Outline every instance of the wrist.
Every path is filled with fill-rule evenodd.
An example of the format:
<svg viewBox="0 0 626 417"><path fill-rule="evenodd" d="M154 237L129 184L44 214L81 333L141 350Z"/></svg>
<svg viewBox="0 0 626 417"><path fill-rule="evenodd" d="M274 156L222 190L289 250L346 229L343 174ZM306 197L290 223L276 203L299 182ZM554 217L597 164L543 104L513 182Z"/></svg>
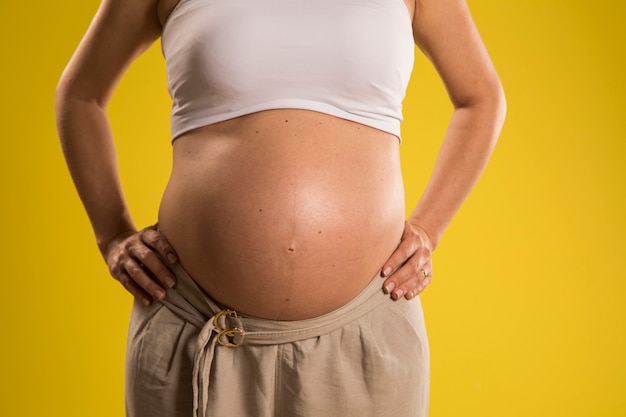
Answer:
<svg viewBox="0 0 626 417"><path fill-rule="evenodd" d="M435 248L437 243L433 238L433 234L423 224L423 223L417 220L409 218L407 221L413 228L417 230L419 234L423 236L424 240L426 240L429 247L432 252Z"/></svg>
<svg viewBox="0 0 626 417"><path fill-rule="evenodd" d="M110 250L112 245L116 242L125 238L137 232L133 227L132 229L126 229L109 235L105 237L101 237L97 238L98 247L105 261Z"/></svg>

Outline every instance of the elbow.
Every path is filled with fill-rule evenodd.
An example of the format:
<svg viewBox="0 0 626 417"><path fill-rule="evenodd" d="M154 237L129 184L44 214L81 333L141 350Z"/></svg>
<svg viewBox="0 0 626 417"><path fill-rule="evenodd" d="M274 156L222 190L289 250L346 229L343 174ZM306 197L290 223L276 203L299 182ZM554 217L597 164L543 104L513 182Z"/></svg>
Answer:
<svg viewBox="0 0 626 417"><path fill-rule="evenodd" d="M56 118L57 130L61 130L62 123L64 118L64 116L67 112L67 103L71 100L71 95L68 87L66 81L65 83L62 77L57 85L54 94L54 109Z"/></svg>
<svg viewBox="0 0 626 417"><path fill-rule="evenodd" d="M76 88L75 83L65 77L61 77L54 91L54 113L58 138L63 146L75 135L77 129L82 130L83 122L88 118L92 108L91 101L86 99L80 94L80 90Z"/></svg>
<svg viewBox="0 0 626 417"><path fill-rule="evenodd" d="M57 130L62 143L68 130L74 129L79 122L95 111L106 112L106 102L96 98L71 77L64 74L60 79L54 91L54 110L56 121Z"/></svg>
<svg viewBox="0 0 626 417"><path fill-rule="evenodd" d="M460 110L464 113L471 114L471 118L486 131L492 131L485 137L490 137L494 144L498 137L501 131L506 117L507 109L507 101L503 86L498 77L495 76L487 80L481 86L473 89L473 94L469 94L462 99L458 100L453 100L455 110Z"/></svg>
<svg viewBox="0 0 626 417"><path fill-rule="evenodd" d="M58 117L68 111L78 103L78 108L87 105L94 105L104 110L108 101L108 97L92 87L66 70L60 78L55 89L54 96L55 113Z"/></svg>
<svg viewBox="0 0 626 417"><path fill-rule="evenodd" d="M58 112L60 108L77 94L77 90L75 78L71 76L71 72L66 68L61 75L58 81L56 86L54 95L56 112Z"/></svg>
<svg viewBox="0 0 626 417"><path fill-rule="evenodd" d="M500 131L504 123L506 117L507 109L507 102L506 97L503 86L499 80L498 80L492 94L492 104L494 115L494 119L497 130Z"/></svg>
<svg viewBox="0 0 626 417"><path fill-rule="evenodd" d="M77 90L74 86L71 79L64 73L59 80L55 89L54 96L54 105L57 122L58 123L71 105L72 101L78 98Z"/></svg>
<svg viewBox="0 0 626 417"><path fill-rule="evenodd" d="M485 112L488 125L491 129L491 133L486 136L490 138L490 148L492 152L500 136L506 116L507 110L507 103L504 89L499 80L498 81L489 95L486 101L487 103L486 108L489 109Z"/></svg>
<svg viewBox="0 0 626 417"><path fill-rule="evenodd" d="M506 112L506 99L502 83L495 69L484 68L461 83L451 84L447 88L450 99L455 109L470 108L488 108L497 115L499 120L504 120Z"/></svg>
<svg viewBox="0 0 626 417"><path fill-rule="evenodd" d="M452 103L455 109L480 109L480 111L492 114L494 118L502 123L506 115L507 104L506 103L506 98L502 84L498 77L494 77L490 80L486 80L480 85L476 85L465 95L458 97L451 97Z"/></svg>
<svg viewBox="0 0 626 417"><path fill-rule="evenodd" d="M493 150L498 140L503 127L507 111L507 103L503 85L498 81L490 88L485 90L485 94L477 107L477 116L484 124L485 128L486 138L489 138L490 148Z"/></svg>
<svg viewBox="0 0 626 417"><path fill-rule="evenodd" d="M54 94L54 110L58 135L60 140L63 142L68 126L72 124L71 121L75 114L77 109L79 110L81 106L74 106L71 104L76 102L77 96L71 87L71 83L70 83L62 77L56 87Z"/></svg>

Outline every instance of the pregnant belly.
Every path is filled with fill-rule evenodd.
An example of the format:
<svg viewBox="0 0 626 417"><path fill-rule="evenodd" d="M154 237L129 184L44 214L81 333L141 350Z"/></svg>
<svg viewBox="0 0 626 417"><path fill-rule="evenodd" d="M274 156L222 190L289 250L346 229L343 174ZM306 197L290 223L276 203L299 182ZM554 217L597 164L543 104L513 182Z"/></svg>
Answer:
<svg viewBox="0 0 626 417"><path fill-rule="evenodd" d="M336 309L357 295L373 278L399 242L404 221L404 201L396 137L388 138L381 132L370 132L374 138L361 134L355 140L311 133L294 141L291 135L274 128L271 135L242 138L238 135L211 135L211 138L185 138L175 143L173 173L162 201L159 218L162 231L178 252L182 265L200 286L220 304L252 316L289 320L314 317Z"/></svg>

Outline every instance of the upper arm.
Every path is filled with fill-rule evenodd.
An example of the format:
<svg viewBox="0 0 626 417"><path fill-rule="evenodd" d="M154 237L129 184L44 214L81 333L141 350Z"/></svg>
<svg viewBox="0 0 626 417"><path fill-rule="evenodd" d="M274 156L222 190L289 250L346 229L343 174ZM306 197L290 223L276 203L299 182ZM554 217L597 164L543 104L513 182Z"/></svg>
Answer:
<svg viewBox="0 0 626 417"><path fill-rule="evenodd" d="M484 99L495 100L500 100L502 96L502 91L499 79L466 4L465 0L415 0L415 7L413 19L413 28L415 43L432 62L443 81L454 107L463 107Z"/></svg>
<svg viewBox="0 0 626 417"><path fill-rule="evenodd" d="M158 0L103 0L87 31L61 77L58 88L58 94L95 102L103 108L109 99L115 86L131 62L151 45L160 35L161 29L156 11Z"/></svg>

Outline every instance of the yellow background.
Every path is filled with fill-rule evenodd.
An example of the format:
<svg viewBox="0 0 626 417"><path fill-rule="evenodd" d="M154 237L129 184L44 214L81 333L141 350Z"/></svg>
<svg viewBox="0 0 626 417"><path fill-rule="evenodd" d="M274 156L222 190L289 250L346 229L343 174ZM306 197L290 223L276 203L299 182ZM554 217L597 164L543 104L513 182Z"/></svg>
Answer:
<svg viewBox="0 0 626 417"><path fill-rule="evenodd" d="M626 195L626 124L625 87L626 3L620 1L544 0L472 0L469 4L505 85L509 108L508 119L489 168L447 232L435 256L435 280L423 297L432 350L431 417L462 416L626 416ZM1 195L0 416L123 416L123 358L130 297L110 278L94 243L90 227L65 168L56 137L53 115L53 92L59 76L97 7L97 1L0 1L1 105L0 189ZM138 225L154 223L159 200L170 168L168 100L158 43L129 71L109 109L119 145L121 170L130 205ZM451 110L440 82L425 60L418 58L405 106L403 156L409 205L414 205L425 184Z"/></svg>

